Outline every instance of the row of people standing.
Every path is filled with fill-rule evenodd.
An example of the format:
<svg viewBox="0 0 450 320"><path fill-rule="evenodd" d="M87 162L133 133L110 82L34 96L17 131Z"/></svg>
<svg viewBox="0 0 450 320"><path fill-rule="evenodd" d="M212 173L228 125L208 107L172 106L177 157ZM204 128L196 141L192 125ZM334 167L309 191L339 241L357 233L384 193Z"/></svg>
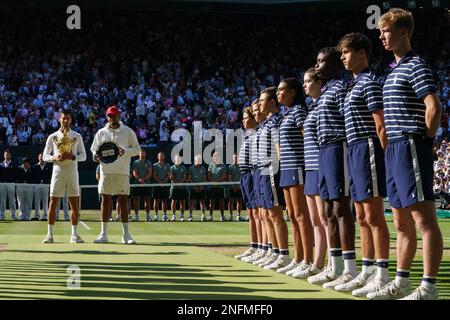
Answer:
<svg viewBox="0 0 450 320"><path fill-rule="evenodd" d="M165 154L161 152L157 154L158 161L152 164L147 158L146 151L141 151L139 158L132 163L130 178L132 184L146 184L183 183L187 186L154 186L132 187L131 195L134 212L134 221L139 221L139 214L141 199L143 198L147 221L158 221L161 207L163 214L160 220L169 221L167 211L172 210L170 221L177 221L176 211L178 206L180 212L179 221L193 221L193 213L198 202L201 212L201 221L213 221L213 212L217 204L221 214L220 221L234 221L233 213L235 206L237 213L236 220L241 221L241 199L240 184L235 184L228 186L207 186L211 182L240 182L240 176L239 166L237 162L237 155L233 155L233 163L229 165L223 164L218 153L213 154L213 163L209 164L207 170L202 164L202 155L195 156L194 164L188 167L183 164L180 156L175 156L174 164L170 165L165 159ZM225 199L228 200L229 217L225 218ZM153 220L150 214L152 198L154 213ZM189 183L204 183L201 185L189 186ZM185 213L188 209L189 217L185 218ZM206 205L206 200L210 200L208 209ZM170 209L167 202L168 198L170 202ZM186 211L186 200L189 206ZM205 213L209 210L209 216Z"/></svg>
<svg viewBox="0 0 450 320"><path fill-rule="evenodd" d="M353 295L373 299L437 299L436 279L442 254L442 237L436 218L432 188L433 170L433 142L440 117L440 105L432 73L426 63L411 50L410 40L414 24L412 14L402 9L392 9L380 19L380 38L386 50L393 51L396 58L383 89L370 69L368 62L371 51L371 41L361 33L350 33L341 38L337 46L324 48L316 56L316 65L305 73L304 88L314 101L309 112L300 104L304 101L299 81L293 78L283 79L278 86L262 90L259 98L245 112L243 120L247 135L241 151L241 168L246 168L241 180L244 197L251 220L251 244L248 250L235 258L251 263L339 291L350 291ZM397 270L395 280L389 281L389 233L384 216L383 199L387 195L391 204L398 236L397 247ZM415 223L423 235L423 253L424 275L420 286L412 291L409 276L416 247ZM355 227L349 198L353 201L360 228L362 264L361 273L357 270L355 244ZM294 260L289 258L287 225L281 217L284 204L291 216L294 247ZM353 80L345 84L339 77L342 67L353 73ZM279 111L279 103L288 108L283 116ZM329 266L324 265L328 243Z"/></svg>
<svg viewBox="0 0 450 320"><path fill-rule="evenodd" d="M42 153L38 155L38 162L32 166L30 158L24 158L21 165L15 165L12 161L12 156L10 150L6 149L3 153L4 161L0 163L0 220L5 220L7 204L9 205L11 216L11 220L20 220L24 221L31 220L47 220L49 194L49 187L52 171L52 164L43 161ZM63 198L64 220L69 219L67 198ZM57 216L59 219L59 209L62 204L58 204ZM33 206L34 204L35 214L31 217ZM42 218L40 212L42 207L43 213Z"/></svg>

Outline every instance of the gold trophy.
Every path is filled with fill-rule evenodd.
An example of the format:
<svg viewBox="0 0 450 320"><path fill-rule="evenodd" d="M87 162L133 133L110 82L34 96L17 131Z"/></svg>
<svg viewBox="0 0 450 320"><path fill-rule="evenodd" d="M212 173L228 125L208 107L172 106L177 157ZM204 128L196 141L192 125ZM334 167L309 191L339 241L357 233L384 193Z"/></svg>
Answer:
<svg viewBox="0 0 450 320"><path fill-rule="evenodd" d="M55 137L54 135L53 140L57 147L59 154L62 155L62 159L63 161L69 159L70 159L70 161L72 156L68 156L72 154L72 146L77 142L76 138L69 138L67 132L63 132L63 136L59 138Z"/></svg>

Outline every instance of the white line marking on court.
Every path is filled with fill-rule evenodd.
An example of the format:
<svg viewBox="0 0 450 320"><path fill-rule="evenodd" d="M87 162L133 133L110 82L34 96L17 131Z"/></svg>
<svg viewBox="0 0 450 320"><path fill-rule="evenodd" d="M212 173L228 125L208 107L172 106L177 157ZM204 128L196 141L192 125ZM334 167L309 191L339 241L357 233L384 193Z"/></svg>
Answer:
<svg viewBox="0 0 450 320"><path fill-rule="evenodd" d="M82 221L80 219L80 224L82 224L86 229L90 230L90 227Z"/></svg>

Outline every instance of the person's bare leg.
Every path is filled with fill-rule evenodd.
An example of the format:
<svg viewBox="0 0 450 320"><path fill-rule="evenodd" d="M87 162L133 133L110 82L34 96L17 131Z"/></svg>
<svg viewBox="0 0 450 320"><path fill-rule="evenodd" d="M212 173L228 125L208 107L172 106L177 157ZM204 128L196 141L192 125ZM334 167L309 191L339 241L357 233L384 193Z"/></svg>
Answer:
<svg viewBox="0 0 450 320"><path fill-rule="evenodd" d="M441 231L437 221L434 202L430 201L423 201L412 206L412 215L416 224L417 224L419 230L422 235L424 276L436 277L438 273L443 253L443 243Z"/></svg>
<svg viewBox="0 0 450 320"><path fill-rule="evenodd" d="M273 224L271 220L267 209L262 209L263 217L265 224L267 236L267 240L269 244L271 244L273 249L279 250L279 245L278 240L276 236L276 232Z"/></svg>
<svg viewBox="0 0 450 320"><path fill-rule="evenodd" d="M138 216L140 208L140 203L141 197L139 196L135 196L134 199L134 208L135 216Z"/></svg>
<svg viewBox="0 0 450 320"><path fill-rule="evenodd" d="M107 223L109 220L109 213L111 209L111 203L112 199L111 195L103 194L101 195L102 199L101 204L101 209L102 221L103 223Z"/></svg>
<svg viewBox="0 0 450 320"><path fill-rule="evenodd" d="M301 237L301 241L303 248L304 260L309 264L313 262L313 251L314 233L309 212L307 206L306 199L304 195L304 186L296 186L289 189L289 191L293 206L295 219L299 227Z"/></svg>
<svg viewBox="0 0 450 320"><path fill-rule="evenodd" d="M307 204L311 219L314 229L314 234L315 252L314 263L317 268L322 269L324 265L327 248L327 239L324 226L323 226L319 216L317 205L314 196L306 196Z"/></svg>
<svg viewBox="0 0 450 320"><path fill-rule="evenodd" d="M375 250L373 242L372 231L367 221L365 212L363 204L359 202L354 202L356 213L356 217L358 224L359 222L360 230L361 252L362 258L374 259L375 254Z"/></svg>
<svg viewBox="0 0 450 320"><path fill-rule="evenodd" d="M298 262L303 261L304 257L302 242L302 238L300 232L300 228L298 222L295 218L295 214L291 196L290 191L291 187L284 187L283 190L285 200L288 214L290 216L292 237L294 246L294 259Z"/></svg>
<svg viewBox="0 0 450 320"><path fill-rule="evenodd" d="M57 197L53 197L53 195L50 199L49 207L48 212L48 220L47 225L48 227L47 238L43 239L44 243L52 242L51 238L52 239L54 232L54 227L56 220L56 208L59 202L59 198Z"/></svg>
<svg viewBox="0 0 450 320"><path fill-rule="evenodd" d="M284 220L283 213L283 208L280 206L278 206L268 210L269 211L269 215L274 227L275 233L276 238L280 249L280 254L282 249L288 251L289 248L288 243L288 233L286 221Z"/></svg>

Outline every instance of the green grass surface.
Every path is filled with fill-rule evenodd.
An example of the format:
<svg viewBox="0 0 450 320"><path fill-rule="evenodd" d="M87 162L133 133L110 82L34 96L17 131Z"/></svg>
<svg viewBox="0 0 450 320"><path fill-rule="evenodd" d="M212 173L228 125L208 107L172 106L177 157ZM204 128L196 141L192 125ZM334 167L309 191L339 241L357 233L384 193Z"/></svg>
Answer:
<svg viewBox="0 0 450 320"><path fill-rule="evenodd" d="M306 280L299 280L235 260L233 256L245 250L248 242L248 222L130 222L130 230L138 245L121 245L121 224L117 222L109 223L110 244L92 244L99 231L98 213L83 213L82 219L91 230L79 225L79 233L87 243L81 244L69 244L70 226L68 222L59 222L55 225L55 244L40 244L47 230L46 222L0 222L0 299L138 299L354 299L350 294L339 293L309 284ZM441 299L450 299L450 219L440 219L439 223L444 237L444 256L438 279L438 287ZM81 289L67 289L68 265L77 265L81 271ZM412 283L417 286L421 277L421 241L412 270ZM391 235L391 259L394 260L395 238L392 218L388 218ZM395 260L391 264L391 271L395 270ZM357 248L359 248L359 239L357 235Z"/></svg>

